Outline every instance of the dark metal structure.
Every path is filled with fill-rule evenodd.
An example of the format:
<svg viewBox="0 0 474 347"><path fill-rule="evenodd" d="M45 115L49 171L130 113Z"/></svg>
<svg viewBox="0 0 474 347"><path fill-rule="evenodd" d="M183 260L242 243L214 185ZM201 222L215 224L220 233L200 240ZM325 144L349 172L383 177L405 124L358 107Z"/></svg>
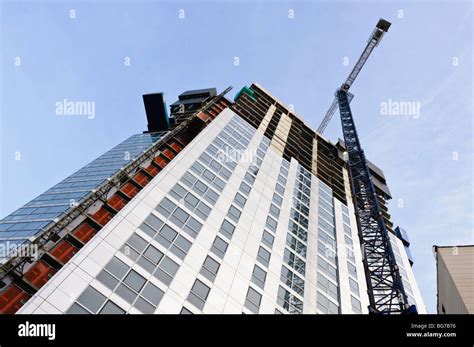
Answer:
<svg viewBox="0 0 474 347"><path fill-rule="evenodd" d="M380 19L377 24L372 34L369 38L368 42L365 48L345 82L341 88L346 91L348 91L363 67L375 47L377 46L384 35L386 31L387 32L391 25L391 23L383 19ZM322 134L329 123L338 106L338 103L335 97L332 103L321 123L317 130L318 133Z"/></svg>
<svg viewBox="0 0 474 347"><path fill-rule="evenodd" d="M360 144L349 103L348 92L342 88L335 93L340 113L343 135L348 156L350 178L360 238L363 249L363 260L368 289L370 305L369 309L371 313L389 314L404 313L416 313L416 306L409 306L403 284L391 245L381 206L378 200L376 190L367 163L364 152Z"/></svg>

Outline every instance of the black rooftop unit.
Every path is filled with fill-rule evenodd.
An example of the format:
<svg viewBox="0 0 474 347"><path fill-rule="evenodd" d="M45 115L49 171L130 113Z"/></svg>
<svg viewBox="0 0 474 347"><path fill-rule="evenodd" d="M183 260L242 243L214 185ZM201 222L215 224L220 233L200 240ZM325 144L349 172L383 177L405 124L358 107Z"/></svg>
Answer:
<svg viewBox="0 0 474 347"><path fill-rule="evenodd" d="M143 95L143 99L145 107L147 117L148 125L148 132L156 132L170 129L170 123L164 95L164 93L153 93Z"/></svg>

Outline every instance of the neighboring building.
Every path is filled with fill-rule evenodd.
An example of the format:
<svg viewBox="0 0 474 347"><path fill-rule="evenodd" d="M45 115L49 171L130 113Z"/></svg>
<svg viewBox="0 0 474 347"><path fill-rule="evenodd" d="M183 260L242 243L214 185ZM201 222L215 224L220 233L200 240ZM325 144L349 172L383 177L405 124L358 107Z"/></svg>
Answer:
<svg viewBox="0 0 474 347"><path fill-rule="evenodd" d="M50 190L47 197L33 200L25 208L47 208L62 205L61 210L43 218L28 217L38 212L14 213L0 222L0 239L6 242L34 242L39 244L40 261L8 256L4 260L3 271L10 270L0 290L0 313L144 313L368 313L368 295L343 143L333 144L311 129L296 115L257 84L242 89L231 102L211 89L184 92L172 106L169 118L162 94L144 95L149 131L132 137L86 167L58 185L62 191ZM412 272L409 258L403 250L409 240L394 228L386 207L390 194L381 169L369 163L394 250L410 303L416 305L420 314L426 311ZM25 229L20 224L46 223Z"/></svg>
<svg viewBox="0 0 474 347"><path fill-rule="evenodd" d="M438 314L474 314L474 245L462 245L460 246L433 246L436 259L437 275L437 306Z"/></svg>

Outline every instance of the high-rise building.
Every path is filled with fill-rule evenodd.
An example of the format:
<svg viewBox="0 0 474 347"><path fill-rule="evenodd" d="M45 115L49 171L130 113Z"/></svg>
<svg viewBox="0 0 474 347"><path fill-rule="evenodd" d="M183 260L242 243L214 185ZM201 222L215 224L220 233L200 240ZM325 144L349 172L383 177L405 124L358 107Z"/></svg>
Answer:
<svg viewBox="0 0 474 347"><path fill-rule="evenodd" d="M144 95L149 129L143 134L135 135L1 221L0 238L8 251L4 253L0 294L0 312L7 313L305 313L368 313L369 300L343 142L332 143L313 130L297 115L257 84L241 89L232 102L212 89L184 92L172 106L169 117L162 94ZM410 244L401 228L394 229L386 205L391 196L381 169L368 162L410 304L415 304L421 314L426 311L411 268L412 262L404 249ZM10 243L36 253L34 258L16 248L7 247Z"/></svg>
<svg viewBox="0 0 474 347"><path fill-rule="evenodd" d="M464 245L460 246L433 246L436 260L437 274L437 308L438 314L474 314L474 245Z"/></svg>

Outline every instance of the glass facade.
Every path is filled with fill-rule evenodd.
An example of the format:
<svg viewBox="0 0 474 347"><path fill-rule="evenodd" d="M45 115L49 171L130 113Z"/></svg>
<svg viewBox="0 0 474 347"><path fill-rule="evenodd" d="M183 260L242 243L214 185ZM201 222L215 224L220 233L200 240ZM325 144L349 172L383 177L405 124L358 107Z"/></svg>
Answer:
<svg viewBox="0 0 474 347"><path fill-rule="evenodd" d="M78 202L114 174L165 135L166 132L157 133L137 134L132 136L110 150L65 179L29 202L0 221L0 243L21 244L30 238L38 235L44 227L67 211L72 206Z"/></svg>

